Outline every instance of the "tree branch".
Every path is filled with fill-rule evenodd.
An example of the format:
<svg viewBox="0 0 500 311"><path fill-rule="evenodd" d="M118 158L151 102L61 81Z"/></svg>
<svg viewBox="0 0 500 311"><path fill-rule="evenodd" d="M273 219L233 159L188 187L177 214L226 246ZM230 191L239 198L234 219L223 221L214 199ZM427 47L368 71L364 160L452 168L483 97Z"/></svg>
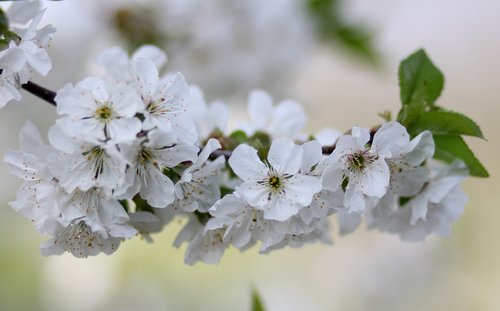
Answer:
<svg viewBox="0 0 500 311"><path fill-rule="evenodd" d="M209 157L210 160L214 160L218 158L220 156L224 156L226 159L227 160L231 157L232 153L232 151L228 150L219 149L212 152ZM327 146L323 146L322 149L322 153L325 155L330 155L333 151L335 149L336 145L334 144L335 145Z"/></svg>
<svg viewBox="0 0 500 311"><path fill-rule="evenodd" d="M21 87L25 90L34 95L46 101L54 106L58 106L57 105L55 101L56 92L53 91L45 88L30 81L26 82L28 83L22 85Z"/></svg>

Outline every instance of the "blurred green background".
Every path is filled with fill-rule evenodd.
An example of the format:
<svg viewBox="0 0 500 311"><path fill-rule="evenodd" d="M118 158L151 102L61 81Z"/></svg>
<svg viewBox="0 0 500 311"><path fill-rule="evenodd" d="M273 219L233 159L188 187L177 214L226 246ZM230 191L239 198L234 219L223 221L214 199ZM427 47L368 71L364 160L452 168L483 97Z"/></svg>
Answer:
<svg viewBox="0 0 500 311"><path fill-rule="evenodd" d="M138 238L124 242L116 254L80 260L67 255L47 258L40 256L38 246L43 240L31 225L6 204L15 198L18 180L10 175L5 164L0 165L0 310L249 310L252 287L257 288L269 310L500 310L498 295L500 288L500 178L500 60L500 2L492 0L444 0L440 1L354 0L345 2L340 9L345 22L368 28L379 57L378 66L351 56L341 44L319 41L311 35L314 31L300 33L299 40L289 42L286 48L272 47L272 39L266 43L273 53L293 48L293 44L307 44L308 48L295 58L294 71L260 74L282 83L269 84L272 93L301 101L310 117L308 130L314 131L328 126L346 130L354 125L371 126L381 121L375 114L388 108L396 113L399 107L399 93L396 75L399 61L422 46L446 76L446 87L438 104L470 116L481 126L488 142L470 139L469 143L491 174L490 179L468 179L463 185L470 198L464 216L454 225L452 236L446 239L431 237L425 243L407 244L392 236L360 229L350 236L340 237L333 230L334 246L317 245L282 250L266 255L258 255L256 247L244 253L232 250L226 253L218 266L197 265L190 267L183 263L184 248L175 249L171 244L181 225L176 223L155 237L155 244L147 244ZM43 24L52 23L57 29L50 51L55 64L49 79L34 80L57 90L67 82L76 82L95 70L92 61L99 49L125 43L112 28L111 14L125 2L112 0L105 5L97 1L69 1L44 3L48 8ZM25 119L31 119L45 134L56 116L53 108L25 93L27 100L20 105L12 104L0 111L0 154L18 147L18 132ZM240 116L246 95L223 92L207 84L210 100L216 96L226 98ZM176 55L170 55L169 70L178 69L204 87L204 77L181 61L176 68ZM284 15L281 22L294 24L295 17ZM225 47L217 57L225 57L233 50ZM241 69L242 81L250 73L248 68ZM230 9L212 14L231 14ZM265 32L265 36L280 35L281 28L276 34ZM140 1L141 5L150 5L149 1ZM266 88L265 83L256 86Z"/></svg>

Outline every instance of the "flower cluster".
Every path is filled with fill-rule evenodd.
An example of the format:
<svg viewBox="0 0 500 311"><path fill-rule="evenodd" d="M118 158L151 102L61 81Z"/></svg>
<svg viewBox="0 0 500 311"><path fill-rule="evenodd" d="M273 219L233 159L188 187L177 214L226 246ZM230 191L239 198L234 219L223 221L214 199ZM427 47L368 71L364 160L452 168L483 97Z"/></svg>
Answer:
<svg viewBox="0 0 500 311"><path fill-rule="evenodd" d="M31 79L34 72L46 76L52 67L51 60L45 49L49 46L52 33L55 33L55 28L50 25L37 29L38 25L43 17L44 11L40 9L40 2L19 1L12 4L3 19L9 22L8 28L6 23L0 33L0 70L0 108L4 107L10 100L21 101L21 95L19 91L20 87Z"/></svg>
<svg viewBox="0 0 500 311"><path fill-rule="evenodd" d="M166 63L167 56L155 46L142 46L130 56L120 48L107 49L97 59L104 72L103 76L87 77L75 85L67 84L58 91L55 99L59 117L48 133L49 144L44 143L41 135L31 122L22 128L20 151L7 151L4 158L13 174L22 180L16 200L10 203L14 209L32 221L39 232L51 238L41 245L43 255L71 253L78 258L114 252L123 240L139 234L151 242L150 234L159 231L175 217L182 217L188 220L175 241L176 246L188 242L185 260L189 265L198 262L217 263L229 245L245 251L259 242L261 254L287 246L297 247L317 241L331 243L329 216L336 215L341 235L353 232L365 217L369 227L399 235L403 240L420 241L430 234L446 235L463 210L467 198L458 185L469 173L463 162L456 161L450 165L433 161L435 146L431 132L425 131L412 138L405 127L396 121L389 121L372 129L356 127L344 134L330 128L310 137L302 133L307 120L303 107L288 99L274 106L272 97L260 90L251 91L248 101L249 120L229 130L229 108L219 100L207 106L200 88L188 85L182 73L160 74L161 67ZM35 32L2 52L4 62L14 65L24 55L23 71L38 67L25 54L20 54L21 45L49 31ZM2 75L9 74L8 66L4 66ZM34 17L32 24L37 25L40 18ZM18 70L15 77L24 76Z"/></svg>

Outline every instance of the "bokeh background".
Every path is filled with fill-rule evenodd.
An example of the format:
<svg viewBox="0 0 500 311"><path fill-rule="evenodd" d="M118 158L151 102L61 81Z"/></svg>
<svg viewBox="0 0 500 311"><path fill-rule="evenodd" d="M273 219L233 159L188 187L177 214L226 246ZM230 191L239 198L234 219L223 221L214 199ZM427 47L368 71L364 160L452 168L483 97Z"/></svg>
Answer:
<svg viewBox="0 0 500 311"><path fill-rule="evenodd" d="M0 310L249 310L251 289L256 287L269 310L500 310L500 194L500 60L500 2L493 0L443 0L439 1L361 0L335 1L335 12L310 14L305 1L217 1L184 0L152 1L67 1L42 3L48 8L42 24L51 23L57 28L50 50L55 67L48 78L34 80L55 90L96 71L93 60L100 49L117 45L133 48L135 42L145 36L162 44L169 56L168 70L179 70L206 90L207 99L226 99L238 115L243 110L247 91L255 87L267 89L278 99L292 98L302 102L309 116L309 132L328 126L346 130L354 125L371 126L380 122L377 113L387 109L398 112L399 93L396 75L399 61L422 46L446 76L446 86L438 104L464 113L479 123L488 141L467 140L492 175L489 179L468 179L463 185L470 198L464 216L453 226L453 234L447 239L431 237L424 243L406 244L391 236L362 229L342 238L332 230L335 245L315 245L258 256L256 247L242 254L230 249L217 267L200 264L190 267L183 263L184 248L170 246L181 225L175 224L156 236L154 244L147 244L139 238L124 242L116 254L80 260L67 255L47 258L40 256L38 246L43 240L29 223L7 205L14 197L19 181L10 175L5 164L0 164ZM0 111L0 154L18 147L18 132L24 121L30 118L45 134L57 115L51 106L26 94L26 101L19 105L12 104Z"/></svg>

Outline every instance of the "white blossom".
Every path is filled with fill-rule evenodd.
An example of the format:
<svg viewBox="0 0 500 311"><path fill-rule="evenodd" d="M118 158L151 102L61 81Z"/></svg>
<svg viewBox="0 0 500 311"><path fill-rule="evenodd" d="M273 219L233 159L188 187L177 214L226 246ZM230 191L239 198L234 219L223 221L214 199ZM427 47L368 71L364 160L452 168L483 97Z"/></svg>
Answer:
<svg viewBox="0 0 500 311"><path fill-rule="evenodd" d="M164 174L164 170L167 170L176 166L183 162L191 162L196 159L198 148L192 145L180 143L176 143L172 136L156 130L152 130L148 134L147 138L139 139L131 146L123 145L121 149L129 160L130 165L127 171L126 181L123 188L114 193L119 197L131 199L137 193L153 207L158 208L163 208L174 201L174 184L170 178Z"/></svg>
<svg viewBox="0 0 500 311"><path fill-rule="evenodd" d="M262 211L254 208L247 203L236 194L231 194L225 196L214 205L209 211L212 218L206 223L205 230L213 230L225 228L223 237L223 241L243 250L255 244L258 240L262 240L266 237L271 238L267 226L269 221L264 220ZM282 236L277 239L281 240Z"/></svg>
<svg viewBox="0 0 500 311"><path fill-rule="evenodd" d="M404 241L421 241L431 234L436 234L442 236L448 236L451 232L451 224L457 220L464 211L464 207L467 202L467 197L464 192L460 189L459 185L462 180L468 176L468 171L462 161L456 161L449 165L434 163L431 170L435 176L426 184L423 190L412 198L402 206L398 206L397 198L393 199L392 206L389 201L383 206L379 207L372 216L371 222L370 226L380 230L396 234Z"/></svg>
<svg viewBox="0 0 500 311"><path fill-rule="evenodd" d="M190 86L190 99L187 111L196 124L199 139L207 137L216 131L218 131L223 134L227 134L228 128L229 112L229 108L223 101L214 101L209 104L206 103L202 90L196 86Z"/></svg>
<svg viewBox="0 0 500 311"><path fill-rule="evenodd" d="M265 92L260 90L254 90L249 94L248 103L248 113L251 121L240 125L240 126L249 136L253 135L256 131L262 131L269 134L274 138L296 138L304 127L307 121L306 115L302 107L296 102L289 100L285 100L279 103L274 108L271 96Z"/></svg>
<svg viewBox="0 0 500 311"><path fill-rule="evenodd" d="M127 161L119 151L115 145L109 145L102 143L94 143L83 141L74 136L70 136L64 132L60 125L56 124L49 131L49 142L56 148L62 152L49 158L49 167L58 180L60 185L69 193L77 189L85 191L95 187L101 187L110 192L117 188L124 180Z"/></svg>
<svg viewBox="0 0 500 311"><path fill-rule="evenodd" d="M321 183L319 179L299 173L302 157L302 149L290 140L284 139L277 139L272 142L267 159L267 164L263 163L259 158L254 148L244 144L239 145L234 151L229 160L229 164L235 173L244 181L236 190L249 204L260 210L264 210L264 218L274 220L283 221L298 213L301 208L309 205L312 201L313 195L321 190Z"/></svg>
<svg viewBox="0 0 500 311"><path fill-rule="evenodd" d="M111 77L114 81L133 82L133 76L130 70L131 61L142 59L148 60L152 62L159 71L164 66L167 61L167 55L157 47L152 45L145 45L140 47L129 57L127 52L123 48L119 47L108 48L99 54L96 62L106 70L107 77Z"/></svg>
<svg viewBox="0 0 500 311"><path fill-rule="evenodd" d="M38 25L43 17L44 10L40 10L39 2L28 2L23 1L14 3L9 9L6 14L9 22L9 29L15 37L9 42L7 49L0 52L0 68L2 71L0 75L0 108L6 105L9 101L14 100L18 101L22 98L19 90L22 84L27 83L32 77L33 70L41 75L46 76L53 66L51 60L45 49L47 48L52 34L56 29L49 25L37 30Z"/></svg>
<svg viewBox="0 0 500 311"><path fill-rule="evenodd" d="M55 255L59 255L65 252L69 252L74 256L78 258L84 258L97 255L102 252L108 255L116 251L123 239L110 236L102 232L93 232L88 224L87 225L84 219L76 219L67 226L63 226L59 225L53 234L53 238L45 242L41 246L41 251L44 256Z"/></svg>
<svg viewBox="0 0 500 311"><path fill-rule="evenodd" d="M226 161L223 156L219 157L214 161L207 160L211 153L216 150L221 148L220 143L215 139L210 139L192 165L185 169L175 187L176 200L173 205L174 210L179 209L186 212L200 211L201 212L207 212L209 208L221 197L219 176Z"/></svg>
<svg viewBox="0 0 500 311"><path fill-rule="evenodd" d="M12 208L27 218L34 222L35 227L40 233L45 234L50 231L60 214L60 207L58 202L61 191L54 179L54 175L48 170L47 158L48 154L55 151L51 147L44 144L40 134L36 128L31 122L27 122L22 128L20 137L21 145L20 151L8 150L4 157L4 161L8 164L11 173L23 181L16 193L16 200L9 203Z"/></svg>
<svg viewBox="0 0 500 311"><path fill-rule="evenodd" d="M390 171L386 159L400 153L408 148L409 140L409 136L404 127L397 122L391 121L383 125L375 134L370 146L366 146L371 142L370 131L365 128L353 127L351 135L342 136L337 142L335 149L329 158L330 166L323 175L323 182L326 187L332 190L337 190L345 179L349 180L345 189L344 205L349 212L363 213L365 211L367 202L365 197L370 197L381 198L386 193L390 178Z"/></svg>
<svg viewBox="0 0 500 311"><path fill-rule="evenodd" d="M108 197L107 193L98 188L93 188L87 191L76 190L73 192L61 196L61 223L66 224L70 224L76 219L85 218L86 225L94 232L106 232L114 237L129 238L138 233L133 227L128 224L129 216L120 203L116 200Z"/></svg>
<svg viewBox="0 0 500 311"><path fill-rule="evenodd" d="M133 141L141 130L142 125L140 120L134 116L139 112L141 100L135 90L131 87L122 83L107 83L101 79L93 77L88 77L81 81L75 86L68 84L58 91L55 99L57 103L57 112L64 117L58 119L58 124L66 129L70 134L77 135L81 135L90 141L97 141L115 143Z"/></svg>
<svg viewBox="0 0 500 311"><path fill-rule="evenodd" d="M135 83L134 84L138 91L142 100L143 105L142 110L144 114L143 129L148 130L155 128L169 134L174 134L179 141L189 144L193 144L197 139L196 127L186 112L186 103L189 96L189 89L183 75L180 72L173 76L160 79L158 75L158 71L155 66L151 61L144 59L138 59L131 62L131 66Z"/></svg>

